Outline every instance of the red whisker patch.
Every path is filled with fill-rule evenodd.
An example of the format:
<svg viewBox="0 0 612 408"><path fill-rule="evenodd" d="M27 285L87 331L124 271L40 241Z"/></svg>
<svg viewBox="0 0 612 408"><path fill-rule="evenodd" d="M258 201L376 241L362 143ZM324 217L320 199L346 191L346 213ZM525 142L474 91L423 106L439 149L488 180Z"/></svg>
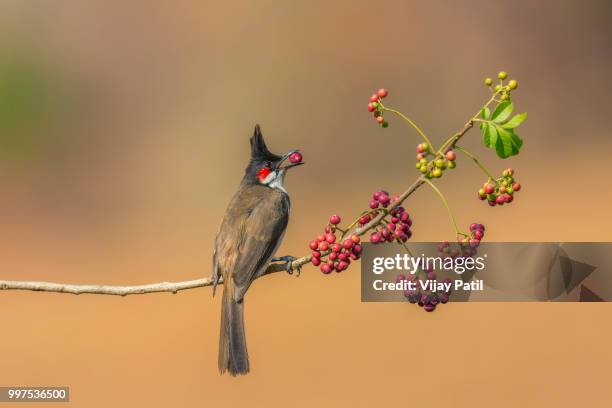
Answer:
<svg viewBox="0 0 612 408"><path fill-rule="evenodd" d="M272 172L270 168L264 167L257 172L257 177L262 181Z"/></svg>

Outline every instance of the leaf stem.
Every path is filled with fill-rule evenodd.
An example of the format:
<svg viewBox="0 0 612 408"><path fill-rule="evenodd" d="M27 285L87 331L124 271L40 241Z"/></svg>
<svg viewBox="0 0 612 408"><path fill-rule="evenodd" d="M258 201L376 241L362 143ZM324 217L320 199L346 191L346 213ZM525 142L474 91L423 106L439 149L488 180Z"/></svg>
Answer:
<svg viewBox="0 0 612 408"><path fill-rule="evenodd" d="M491 174L480 162L475 156L465 149L459 146L460 145L455 145L455 149L460 151L473 160L478 167L491 179L495 180L495 177L491 175Z"/></svg>
<svg viewBox="0 0 612 408"><path fill-rule="evenodd" d="M399 116L410 124L420 135L423 139L423 140L429 144L430 148L431 151L435 151L433 145L429 139L425 134L412 120L402 113L401 112L391 108L389 108L385 106L381 103L379 102L380 106L383 111L387 111L395 114Z"/></svg>
<svg viewBox="0 0 612 408"><path fill-rule="evenodd" d="M443 203L446 208L446 209L454 227L457 236L458 235L465 235L460 232L455 218L453 213L446 199L441 191L430 181L426 178L422 178L437 194Z"/></svg>

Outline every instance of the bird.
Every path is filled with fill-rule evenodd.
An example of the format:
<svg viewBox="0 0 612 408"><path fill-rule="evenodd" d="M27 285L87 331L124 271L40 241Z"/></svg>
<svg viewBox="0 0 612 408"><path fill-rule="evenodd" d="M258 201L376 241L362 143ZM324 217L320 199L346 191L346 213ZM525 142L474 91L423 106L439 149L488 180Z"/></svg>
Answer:
<svg viewBox="0 0 612 408"><path fill-rule="evenodd" d="M244 325L244 297L253 281L264 274L269 262L283 262L288 273L292 273L292 262L296 259L291 256L273 257L281 243L289 221L290 201L289 195L284 185L284 180L288 170L303 163L298 149L294 149L281 156L269 151L259 125L256 125L250 141L250 159L239 187L228 205L215 239L213 258L213 296L222 277L223 284L218 362L218 367L221 374L228 372L232 376L247 374L250 369Z"/></svg>

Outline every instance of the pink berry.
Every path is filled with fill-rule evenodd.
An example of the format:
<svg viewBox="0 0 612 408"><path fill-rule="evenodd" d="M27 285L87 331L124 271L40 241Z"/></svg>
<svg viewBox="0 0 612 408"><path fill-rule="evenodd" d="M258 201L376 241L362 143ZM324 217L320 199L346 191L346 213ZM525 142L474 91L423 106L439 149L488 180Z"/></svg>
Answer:
<svg viewBox="0 0 612 408"><path fill-rule="evenodd" d="M340 252L342 248L341 244L339 243L335 243L331 246L331 250L334 252Z"/></svg>
<svg viewBox="0 0 612 408"><path fill-rule="evenodd" d="M322 259L313 257L312 259L311 257L311 263L315 266L319 266L321 264L321 260Z"/></svg>
<svg viewBox="0 0 612 408"><path fill-rule="evenodd" d="M377 94L373 94L369 99L370 102L376 102L380 99L379 98Z"/></svg>
<svg viewBox="0 0 612 408"><path fill-rule="evenodd" d="M480 230L478 230L474 232L474 235L473 233L475 239L480 240L482 239L484 235L482 231Z"/></svg>
<svg viewBox="0 0 612 408"><path fill-rule="evenodd" d="M378 208L379 204L377 200L372 200L371 202L370 200L369 206L371 209L375 209Z"/></svg>
<svg viewBox="0 0 612 408"><path fill-rule="evenodd" d="M335 242L336 240L336 236L334 234L330 233L329 233L327 234L326 235L326 241L331 244Z"/></svg>
<svg viewBox="0 0 612 408"><path fill-rule="evenodd" d="M375 109L374 105L371 103L369 103L367 107L367 108L369 112L373 112Z"/></svg>
<svg viewBox="0 0 612 408"><path fill-rule="evenodd" d="M289 161L294 164L299 163L301 163L303 158L301 153L297 152L293 152L289 157Z"/></svg>
<svg viewBox="0 0 612 408"><path fill-rule="evenodd" d="M317 241L322 242L326 240L325 235L321 234L317 236Z"/></svg>
<svg viewBox="0 0 612 408"><path fill-rule="evenodd" d="M377 91L377 96L381 98L385 98L388 94L388 91L384 88L382 88Z"/></svg>
<svg viewBox="0 0 612 408"><path fill-rule="evenodd" d="M348 262L344 261L340 261L338 264L337 268L338 272L339 272L348 268L349 265Z"/></svg>
<svg viewBox="0 0 612 408"><path fill-rule="evenodd" d="M341 221L341 219L339 215L335 214L330 217L329 222L334 225L336 225L340 223Z"/></svg>
<svg viewBox="0 0 612 408"><path fill-rule="evenodd" d="M321 265L320 269L324 274L328 274L332 272L332 268L327 264L322 264L324 265Z"/></svg>
<svg viewBox="0 0 612 408"><path fill-rule="evenodd" d="M360 254L362 249L361 245L357 244L353 247L353 249L352 250L354 254Z"/></svg>
<svg viewBox="0 0 612 408"><path fill-rule="evenodd" d="M504 204L506 200L505 201L505 196L501 195L499 195L496 199L496 204L501 205L503 205Z"/></svg>
<svg viewBox="0 0 612 408"><path fill-rule="evenodd" d="M376 119L377 123L382 124L384 122L384 118L383 116L380 116L376 117Z"/></svg>
<svg viewBox="0 0 612 408"><path fill-rule="evenodd" d="M445 156L448 161L454 161L456 159L456 155L454 151L452 150L450 150L446 152Z"/></svg>
<svg viewBox="0 0 612 408"><path fill-rule="evenodd" d="M312 250L316 250L318 247L318 242L313 240L309 244L309 248Z"/></svg>
<svg viewBox="0 0 612 408"><path fill-rule="evenodd" d="M353 245L353 241L349 239L345 239L342 244L345 249L350 249Z"/></svg>
<svg viewBox="0 0 612 408"><path fill-rule="evenodd" d="M359 224L364 225L368 223L371 219L370 215L363 215L359 220Z"/></svg>
<svg viewBox="0 0 612 408"><path fill-rule="evenodd" d="M521 187L520 183L514 183L512 186L513 190L516 191L520 191Z"/></svg>
<svg viewBox="0 0 612 408"><path fill-rule="evenodd" d="M338 254L337 252L333 252L329 254L328 259L332 261L336 260L338 258Z"/></svg>
<svg viewBox="0 0 612 408"><path fill-rule="evenodd" d="M486 194L492 194L495 190L495 186L491 184L486 184L484 187Z"/></svg>
<svg viewBox="0 0 612 408"><path fill-rule="evenodd" d="M421 153L419 153L416 155L416 159L419 161L423 159L424 157L425 156Z"/></svg>
<svg viewBox="0 0 612 408"><path fill-rule="evenodd" d="M373 233L370 235L370 239L369 239L371 243L379 243L381 241L381 237L379 233Z"/></svg>
<svg viewBox="0 0 612 408"><path fill-rule="evenodd" d="M321 252L314 250L316 251L312 251L312 257L315 258L321 258Z"/></svg>
<svg viewBox="0 0 612 408"><path fill-rule="evenodd" d="M319 243L319 250L323 251L327 251L329 248L329 243L325 241Z"/></svg>

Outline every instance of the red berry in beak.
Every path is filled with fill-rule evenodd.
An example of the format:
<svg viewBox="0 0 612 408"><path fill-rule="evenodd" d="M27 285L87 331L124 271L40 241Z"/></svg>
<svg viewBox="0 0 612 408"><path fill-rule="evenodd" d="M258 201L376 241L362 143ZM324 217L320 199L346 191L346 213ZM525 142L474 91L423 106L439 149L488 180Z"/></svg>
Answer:
<svg viewBox="0 0 612 408"><path fill-rule="evenodd" d="M289 160L292 164L301 163L303 158L301 153L297 152L293 152L289 157Z"/></svg>

